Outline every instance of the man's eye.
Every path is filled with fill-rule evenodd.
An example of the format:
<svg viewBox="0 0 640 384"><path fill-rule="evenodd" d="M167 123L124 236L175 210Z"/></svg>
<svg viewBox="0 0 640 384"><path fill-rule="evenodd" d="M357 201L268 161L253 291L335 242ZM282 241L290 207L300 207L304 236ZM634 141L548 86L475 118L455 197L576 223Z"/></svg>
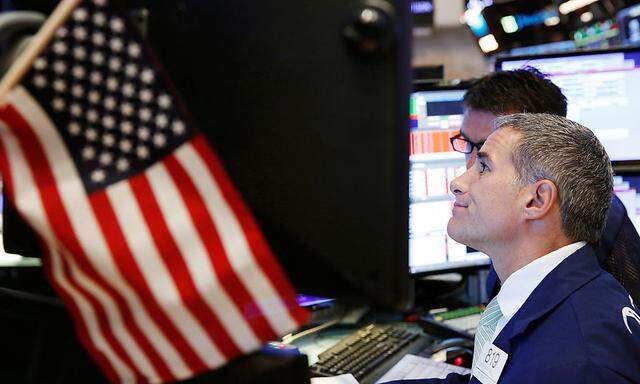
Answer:
<svg viewBox="0 0 640 384"><path fill-rule="evenodd" d="M484 173L487 169L488 171L488 167L485 162L479 161L478 161L479 169L480 167L479 173Z"/></svg>

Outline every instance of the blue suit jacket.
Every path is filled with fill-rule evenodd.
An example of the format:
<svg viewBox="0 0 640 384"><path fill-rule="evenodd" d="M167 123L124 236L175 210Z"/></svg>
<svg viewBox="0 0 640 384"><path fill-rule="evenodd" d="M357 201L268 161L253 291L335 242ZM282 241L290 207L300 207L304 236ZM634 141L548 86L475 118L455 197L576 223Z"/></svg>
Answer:
<svg viewBox="0 0 640 384"><path fill-rule="evenodd" d="M498 383L536 384L573 383L587 384L640 383L640 322L632 317L627 318L629 331L623 319L624 307L629 308L639 314L639 309L632 306L628 294L616 280L599 266L592 248L587 245L568 257L555 269L547 275L497 337L494 344L506 352L509 356ZM397 383L422 383L426 384L447 383L480 383L476 378L469 379L469 375L450 374L446 379L408 380Z"/></svg>

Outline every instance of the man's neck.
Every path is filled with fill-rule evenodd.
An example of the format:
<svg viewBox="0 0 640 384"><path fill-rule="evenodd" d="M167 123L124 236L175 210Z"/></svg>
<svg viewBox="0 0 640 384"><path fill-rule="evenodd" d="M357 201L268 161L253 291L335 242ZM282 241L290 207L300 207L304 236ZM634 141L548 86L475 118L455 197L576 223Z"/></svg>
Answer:
<svg viewBox="0 0 640 384"><path fill-rule="evenodd" d="M538 259L556 250L574 242L564 236L558 236L550 239L530 238L523 239L520 241L516 241L504 246L495 247L487 252L491 259L495 269L502 283L512 274L521 268Z"/></svg>

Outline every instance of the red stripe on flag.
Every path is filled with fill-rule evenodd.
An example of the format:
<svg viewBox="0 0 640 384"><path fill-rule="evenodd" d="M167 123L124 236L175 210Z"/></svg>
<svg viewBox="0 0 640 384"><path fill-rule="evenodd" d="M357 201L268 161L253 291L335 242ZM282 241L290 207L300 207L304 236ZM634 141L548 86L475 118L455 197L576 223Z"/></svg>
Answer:
<svg viewBox="0 0 640 384"><path fill-rule="evenodd" d="M184 303L206 332L215 346L219 349L226 358L230 359L241 354L241 351L222 325L217 315L208 306L195 285L184 258L179 249L167 224L149 183L144 174L140 174L129 181L146 223L162 259L170 272Z"/></svg>
<svg viewBox="0 0 640 384"><path fill-rule="evenodd" d="M165 161L166 168L173 179L191 216L192 221L198 232L214 267L215 273L228 294L232 299L261 341L270 340L278 336L276 331L271 328L260 309L236 274L230 263L223 247L212 218L208 213L205 201L198 191L193 181L183 167L174 156L169 156Z"/></svg>
<svg viewBox="0 0 640 384"><path fill-rule="evenodd" d="M143 336L132 320L132 315L120 294L98 274L83 251L64 206L51 169L41 144L29 125L12 105L8 105L4 112L4 117L16 135L31 169L45 212L58 241L75 256L75 260L81 270L107 293L115 302L123 317L125 326L136 339ZM98 317L101 329L104 329L105 337L115 352L136 374L140 374L130 358L113 334L110 327L105 323L107 319L104 310L92 296L88 295L100 313Z"/></svg>
<svg viewBox="0 0 640 384"><path fill-rule="evenodd" d="M61 286L57 278L52 271L51 259L51 251L39 233L37 233L40 241L40 245L43 255L43 265L46 273L49 277L56 291L65 304L65 308L71 313L73 319L77 319L77 321L73 321L74 328L81 342L84 346L91 354L101 367L104 367L104 372L112 381L116 379L117 375L113 368L102 352L98 350L92 342L85 323L81 321L82 317L78 308L75 302L67 292ZM4 141L0 139L0 168L3 178L3 185L9 198L15 203L15 196L13 186L13 176L6 153ZM0 108L0 118L4 118L5 108Z"/></svg>
<svg viewBox="0 0 640 384"><path fill-rule="evenodd" d="M99 224L106 238L111 252L118 260L117 265L122 274L139 296L143 298L142 303L153 320L159 325L159 329L175 348L192 371L203 371L208 367L193 350L172 322L154 299L154 296L137 263L127 243L114 210L104 189L92 194L90 200L93 209L100 218ZM151 344L145 346L145 351L150 350L149 355L159 373L164 380L176 379Z"/></svg>
<svg viewBox="0 0 640 384"><path fill-rule="evenodd" d="M223 195L239 221L256 261L276 290L292 316L299 325L303 324L308 320L309 314L297 304L294 290L278 264L251 213L230 180L217 157L210 147L203 135L199 134L192 141L192 146L204 161L213 177L218 183Z"/></svg>

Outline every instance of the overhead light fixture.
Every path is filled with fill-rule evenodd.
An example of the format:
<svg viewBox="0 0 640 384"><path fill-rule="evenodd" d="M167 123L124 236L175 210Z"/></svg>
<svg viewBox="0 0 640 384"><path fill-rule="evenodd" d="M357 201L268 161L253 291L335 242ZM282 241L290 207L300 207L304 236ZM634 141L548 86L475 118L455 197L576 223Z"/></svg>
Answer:
<svg viewBox="0 0 640 384"><path fill-rule="evenodd" d="M559 12L562 14L567 14L572 12L576 10L596 2L599 0L569 0L559 5Z"/></svg>
<svg viewBox="0 0 640 384"><path fill-rule="evenodd" d="M490 34L480 38L478 41L480 47L483 52L488 53L496 50L500 47L497 41L494 36L495 35Z"/></svg>
<svg viewBox="0 0 640 384"><path fill-rule="evenodd" d="M547 26L554 26L559 24L560 22L560 18L557 16L553 16L544 20L544 24Z"/></svg>
<svg viewBox="0 0 640 384"><path fill-rule="evenodd" d="M591 21L594 17L593 13L588 11L589 12L585 12L580 15L580 19L583 23L587 23Z"/></svg>
<svg viewBox="0 0 640 384"><path fill-rule="evenodd" d="M504 16L506 17L502 17L500 21L504 32L508 33L512 33L517 32L519 28L515 17L513 16Z"/></svg>

